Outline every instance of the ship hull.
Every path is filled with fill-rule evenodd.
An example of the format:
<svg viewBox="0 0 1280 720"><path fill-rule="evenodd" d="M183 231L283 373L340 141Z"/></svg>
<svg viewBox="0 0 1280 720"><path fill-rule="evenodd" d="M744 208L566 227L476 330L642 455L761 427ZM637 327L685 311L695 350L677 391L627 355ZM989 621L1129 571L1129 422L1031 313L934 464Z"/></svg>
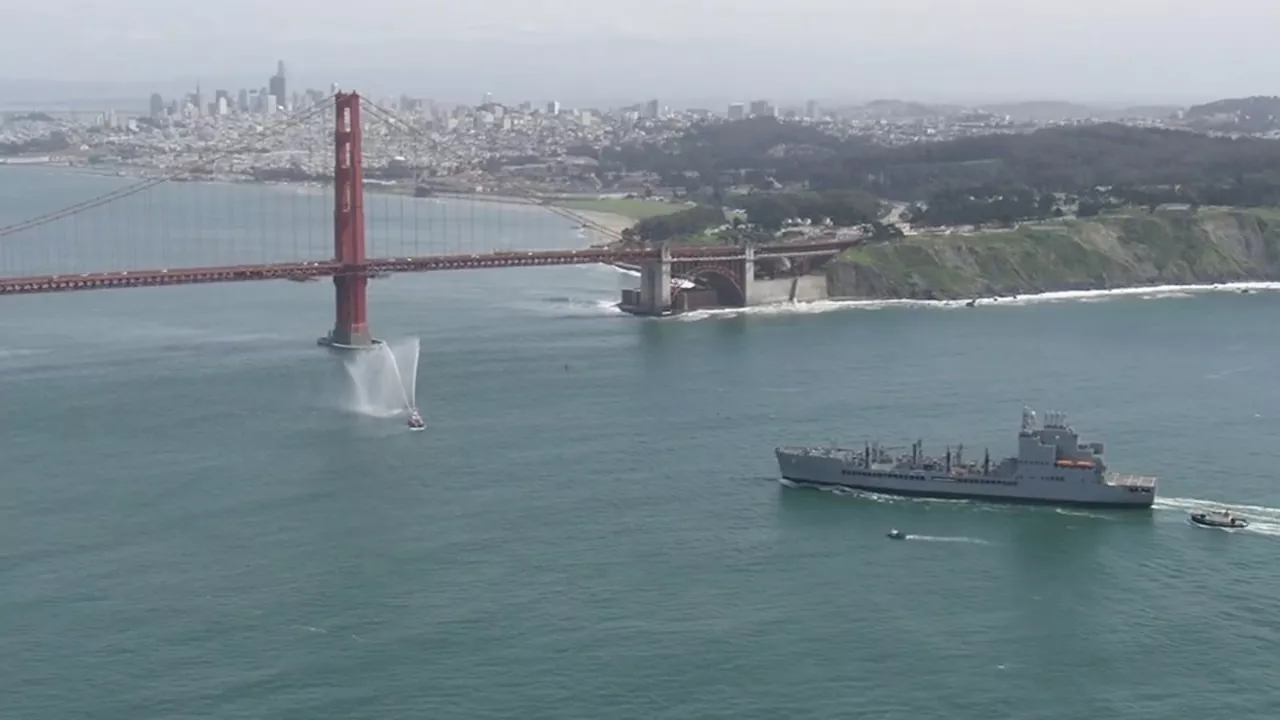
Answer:
<svg viewBox="0 0 1280 720"><path fill-rule="evenodd" d="M779 449L776 454L782 479L796 484L823 487L838 487L898 496L1046 505L1144 509L1152 507L1156 494L1154 487L1146 490L1091 481L1084 474L1058 482L1034 478L1002 478L990 476L959 477L921 471L870 470L843 462L836 458Z"/></svg>

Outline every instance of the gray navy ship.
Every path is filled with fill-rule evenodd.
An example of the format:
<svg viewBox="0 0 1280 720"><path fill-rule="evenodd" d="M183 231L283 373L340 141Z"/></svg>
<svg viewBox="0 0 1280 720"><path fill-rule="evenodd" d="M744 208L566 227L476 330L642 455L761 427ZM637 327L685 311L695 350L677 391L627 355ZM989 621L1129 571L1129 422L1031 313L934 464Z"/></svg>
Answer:
<svg viewBox="0 0 1280 720"><path fill-rule="evenodd" d="M840 487L892 495L1109 507L1151 508L1156 497L1157 478L1108 472L1102 442L1083 444L1063 413L1048 413L1041 426L1034 411L1024 407L1018 441L1018 454L993 464L986 451L981 463L964 461L962 444L939 459L924 455L921 440L912 444L909 453L895 456L878 444L867 444L862 451L832 447L778 447L775 452L782 478L798 485Z"/></svg>

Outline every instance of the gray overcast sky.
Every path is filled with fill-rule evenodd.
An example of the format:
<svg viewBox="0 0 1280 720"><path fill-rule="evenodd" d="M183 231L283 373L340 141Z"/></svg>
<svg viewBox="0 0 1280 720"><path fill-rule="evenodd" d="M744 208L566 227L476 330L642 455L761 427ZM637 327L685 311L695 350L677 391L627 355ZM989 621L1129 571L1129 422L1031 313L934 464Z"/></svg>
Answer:
<svg viewBox="0 0 1280 720"><path fill-rule="evenodd" d="M0 74L7 80L53 80L142 84L204 79L207 85L263 84L281 58L297 83L324 87L331 80L369 92L407 92L449 100L477 100L486 90L503 100L558 98L567 102L624 101L652 96L675 102L771 97L779 100L900 98L930 100L1061 99L1108 102L1192 102L1231 96L1280 93L1280 59L1273 42L1280 25L1280 3L1275 0L1070 0L616 0L362 0L351 4L322 0L14 0L0 25Z"/></svg>

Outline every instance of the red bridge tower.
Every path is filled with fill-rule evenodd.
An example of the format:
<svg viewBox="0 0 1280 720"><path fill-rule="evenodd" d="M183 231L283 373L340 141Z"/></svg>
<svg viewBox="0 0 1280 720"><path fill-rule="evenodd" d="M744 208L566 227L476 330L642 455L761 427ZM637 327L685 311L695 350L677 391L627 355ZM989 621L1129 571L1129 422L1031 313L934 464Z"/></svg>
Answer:
<svg viewBox="0 0 1280 720"><path fill-rule="evenodd" d="M337 93L334 100L336 114L334 183L335 189L334 230L335 261L342 266L342 271L334 276L336 303L335 326L328 336L320 339L319 343L338 349L370 349L381 343L370 336L367 321L367 289L364 196L363 157L360 112L360 97L356 92Z"/></svg>

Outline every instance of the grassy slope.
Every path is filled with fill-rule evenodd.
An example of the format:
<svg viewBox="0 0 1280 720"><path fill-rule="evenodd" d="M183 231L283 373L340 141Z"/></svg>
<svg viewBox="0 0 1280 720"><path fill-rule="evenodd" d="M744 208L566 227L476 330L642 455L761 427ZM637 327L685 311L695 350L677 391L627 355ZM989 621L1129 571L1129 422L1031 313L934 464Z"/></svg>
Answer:
<svg viewBox="0 0 1280 720"><path fill-rule="evenodd" d="M1016 229L959 235L926 235L853 249L841 256L837 269L837 295L910 297L930 293L943 297L965 297L989 294L1126 286L1168 282L1172 284L1272 278L1280 276L1280 211L1269 209L1214 209L1203 209L1194 215L1187 211L1138 212L1120 213L1089 219L1024 225Z"/></svg>

